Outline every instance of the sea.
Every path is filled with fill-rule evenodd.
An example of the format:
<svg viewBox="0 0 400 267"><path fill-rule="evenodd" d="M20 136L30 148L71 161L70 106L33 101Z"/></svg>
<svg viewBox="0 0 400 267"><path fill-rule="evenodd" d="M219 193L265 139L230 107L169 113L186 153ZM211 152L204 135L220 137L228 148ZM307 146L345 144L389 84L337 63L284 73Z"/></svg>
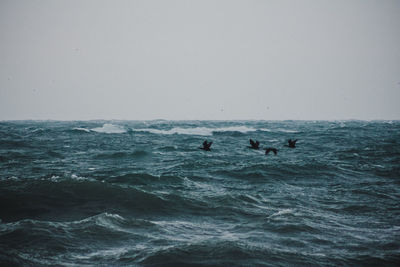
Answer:
<svg viewBox="0 0 400 267"><path fill-rule="evenodd" d="M170 121L164 120L142 121L97 120L93 121L0 121L0 266L400 266L400 121ZM249 139L260 141L260 150L249 149ZM212 142L211 151L199 150L205 140ZM295 149L287 146L289 139L298 139ZM278 153L264 154L267 147L277 148Z"/></svg>

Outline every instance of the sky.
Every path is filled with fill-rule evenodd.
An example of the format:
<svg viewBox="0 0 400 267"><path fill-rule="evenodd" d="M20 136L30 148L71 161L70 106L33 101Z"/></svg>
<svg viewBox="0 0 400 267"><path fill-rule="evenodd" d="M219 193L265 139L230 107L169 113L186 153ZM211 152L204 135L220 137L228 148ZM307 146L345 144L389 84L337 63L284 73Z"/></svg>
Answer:
<svg viewBox="0 0 400 267"><path fill-rule="evenodd" d="M372 120L378 119L400 120L400 1L379 0L301 0L295 1L275 0L130 0L124 1L0 0L0 120L79 120L102 119L147 120L155 119L184 120L337 120L351 119Z"/></svg>

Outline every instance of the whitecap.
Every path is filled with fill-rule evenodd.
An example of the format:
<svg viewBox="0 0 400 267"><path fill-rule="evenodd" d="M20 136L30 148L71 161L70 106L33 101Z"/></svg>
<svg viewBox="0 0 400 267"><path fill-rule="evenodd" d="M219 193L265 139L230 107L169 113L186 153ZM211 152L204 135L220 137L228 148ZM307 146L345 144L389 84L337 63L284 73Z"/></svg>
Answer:
<svg viewBox="0 0 400 267"><path fill-rule="evenodd" d="M11 176L4 179L7 180L15 180L13 181L19 180L19 178L15 176Z"/></svg>
<svg viewBox="0 0 400 267"><path fill-rule="evenodd" d="M79 176L75 174L71 174L71 179L78 181L96 181L94 180L96 179L90 178Z"/></svg>
<svg viewBox="0 0 400 267"><path fill-rule="evenodd" d="M263 128L259 129L260 131L271 132L272 130L266 128Z"/></svg>
<svg viewBox="0 0 400 267"><path fill-rule="evenodd" d="M78 131L90 132L90 130L85 128L82 128L76 127L72 129Z"/></svg>
<svg viewBox="0 0 400 267"><path fill-rule="evenodd" d="M278 132L291 133L297 133L300 131L288 129L277 129Z"/></svg>
<svg viewBox="0 0 400 267"><path fill-rule="evenodd" d="M147 132L155 134L162 134L169 135L173 134L192 135L209 136L213 135L214 132L239 132L244 133L253 131L257 131L257 129L244 126L233 126L231 127L212 128L204 127L186 128L176 127L169 130L163 130L147 128L139 129L133 129L133 131L142 132Z"/></svg>
<svg viewBox="0 0 400 267"><path fill-rule="evenodd" d="M257 131L257 129L252 127L240 126L231 126L233 127L228 127L218 128L213 131L216 132L239 132L243 133Z"/></svg>
<svg viewBox="0 0 400 267"><path fill-rule="evenodd" d="M202 136L212 135L212 129L210 128L201 127L191 128L183 128L177 127L169 130L163 130L147 128L141 129L133 129L134 131L143 132L147 132L155 134L162 134L166 135L177 134L196 135L204 135Z"/></svg>
<svg viewBox="0 0 400 267"><path fill-rule="evenodd" d="M73 257L80 260L89 260L93 258L98 259L96 258L103 257L113 257L118 258L127 253L130 251L130 248L124 247L120 248L117 248L103 249L85 254L74 254Z"/></svg>
<svg viewBox="0 0 400 267"><path fill-rule="evenodd" d="M290 214L293 213L293 209L285 209L281 210L277 211L279 212L274 213L268 217L273 217L282 215L286 214Z"/></svg>
<svg viewBox="0 0 400 267"><path fill-rule="evenodd" d="M85 180L85 178L83 177L77 176L76 174L72 174L71 177L72 179L77 180Z"/></svg>
<svg viewBox="0 0 400 267"><path fill-rule="evenodd" d="M115 134L120 133L125 133L126 131L126 129L120 126L111 124L105 124L101 127L99 127L91 129L91 131L94 131L100 133L111 133Z"/></svg>
<svg viewBox="0 0 400 267"><path fill-rule="evenodd" d="M41 132L45 130L42 128L37 128L33 130L32 129L31 133Z"/></svg>
<svg viewBox="0 0 400 267"><path fill-rule="evenodd" d="M52 175L50 179L52 182L58 182L60 178L60 176L54 175Z"/></svg>
<svg viewBox="0 0 400 267"><path fill-rule="evenodd" d="M106 213L101 214L106 218L111 218L119 220L125 220L123 216L122 218L122 216L118 214L105 212Z"/></svg>

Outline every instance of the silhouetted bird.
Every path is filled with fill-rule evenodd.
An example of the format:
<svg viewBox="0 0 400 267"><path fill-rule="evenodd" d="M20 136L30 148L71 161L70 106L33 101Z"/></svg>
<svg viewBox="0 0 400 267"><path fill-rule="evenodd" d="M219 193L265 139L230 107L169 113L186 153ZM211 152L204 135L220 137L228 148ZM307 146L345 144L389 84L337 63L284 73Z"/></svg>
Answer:
<svg viewBox="0 0 400 267"><path fill-rule="evenodd" d="M260 145L259 141L256 140L255 143L251 138L250 140L250 145L252 145L248 148L255 149L259 149L259 145Z"/></svg>
<svg viewBox="0 0 400 267"><path fill-rule="evenodd" d="M288 147L293 148L297 147L295 146L297 141L299 140L297 139L294 140L290 139L288 141Z"/></svg>
<svg viewBox="0 0 400 267"><path fill-rule="evenodd" d="M266 156L271 150L276 156L278 151L276 148L268 147L270 148L265 148L265 152Z"/></svg>
<svg viewBox="0 0 400 267"><path fill-rule="evenodd" d="M206 139L203 143L203 147L200 147L200 149L207 151L211 151L211 150L210 148L213 142L209 142L209 144Z"/></svg>

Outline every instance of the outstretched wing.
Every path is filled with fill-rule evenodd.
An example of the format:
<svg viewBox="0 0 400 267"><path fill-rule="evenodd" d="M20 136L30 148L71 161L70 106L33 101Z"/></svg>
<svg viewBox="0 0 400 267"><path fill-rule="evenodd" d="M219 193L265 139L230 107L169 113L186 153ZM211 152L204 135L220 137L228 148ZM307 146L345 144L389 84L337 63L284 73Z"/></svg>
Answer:
<svg viewBox="0 0 400 267"><path fill-rule="evenodd" d="M271 150L276 156L277 154L277 152L278 150L274 148L268 148L264 150L266 150L265 154L267 155Z"/></svg>
<svg viewBox="0 0 400 267"><path fill-rule="evenodd" d="M208 150L211 146L213 142L211 142L207 144L207 145Z"/></svg>
<svg viewBox="0 0 400 267"><path fill-rule="evenodd" d="M203 143L203 148L207 148L208 142L207 144L207 140L206 139Z"/></svg>
<svg viewBox="0 0 400 267"><path fill-rule="evenodd" d="M293 140L291 139L288 140L289 146L290 147L295 147L295 145L298 139Z"/></svg>

